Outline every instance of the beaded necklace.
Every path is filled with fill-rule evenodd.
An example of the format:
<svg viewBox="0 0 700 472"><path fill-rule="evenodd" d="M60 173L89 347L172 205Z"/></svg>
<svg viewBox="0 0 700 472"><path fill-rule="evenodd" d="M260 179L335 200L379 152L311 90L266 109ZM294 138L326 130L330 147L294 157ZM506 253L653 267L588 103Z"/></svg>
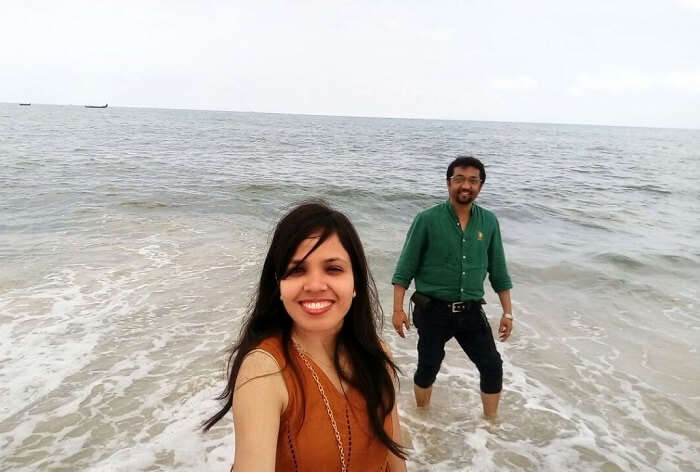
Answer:
<svg viewBox="0 0 700 472"><path fill-rule="evenodd" d="M326 408L327 414L330 420L332 428L333 428L338 448L342 472L347 472L343 444L329 401L322 386L315 370L309 361L307 356L299 344L294 339L293 342L294 346L299 356L311 373L313 379L318 387ZM341 387L342 385L342 379L341 381Z"/></svg>

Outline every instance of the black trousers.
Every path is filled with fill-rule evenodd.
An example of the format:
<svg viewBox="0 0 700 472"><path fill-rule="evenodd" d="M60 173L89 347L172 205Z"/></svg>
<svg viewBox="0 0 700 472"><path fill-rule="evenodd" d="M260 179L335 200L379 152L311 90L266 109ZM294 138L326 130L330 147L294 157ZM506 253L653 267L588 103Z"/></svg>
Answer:
<svg viewBox="0 0 700 472"><path fill-rule="evenodd" d="M418 331L418 365L414 377L414 383L423 388L430 387L434 382L445 354L444 347L447 341L454 337L472 362L475 364L480 374L480 388L483 393L499 393L502 389L502 360L496 348L491 329L481 305L477 302L471 303L468 311L453 313L446 303L433 300L422 310L416 304L414 312L414 324Z"/></svg>

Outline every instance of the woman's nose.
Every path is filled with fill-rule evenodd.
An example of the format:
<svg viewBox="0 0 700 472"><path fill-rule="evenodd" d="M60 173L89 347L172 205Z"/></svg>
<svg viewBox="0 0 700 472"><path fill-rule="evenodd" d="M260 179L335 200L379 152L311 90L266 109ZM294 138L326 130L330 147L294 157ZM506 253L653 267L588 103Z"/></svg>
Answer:
<svg viewBox="0 0 700 472"><path fill-rule="evenodd" d="M304 286L304 290L312 292L318 291L322 291L327 289L327 284L325 278L325 274L321 271L310 271L305 275L307 275Z"/></svg>

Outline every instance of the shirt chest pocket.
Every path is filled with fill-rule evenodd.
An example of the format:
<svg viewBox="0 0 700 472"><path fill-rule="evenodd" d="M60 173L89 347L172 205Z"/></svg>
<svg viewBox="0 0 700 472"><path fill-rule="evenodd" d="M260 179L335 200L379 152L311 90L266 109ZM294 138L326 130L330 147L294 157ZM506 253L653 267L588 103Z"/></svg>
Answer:
<svg viewBox="0 0 700 472"><path fill-rule="evenodd" d="M488 266L488 243L484 234L480 233L481 237L472 237L466 240L464 244L462 257L460 256L466 264L467 267L474 268L484 268Z"/></svg>

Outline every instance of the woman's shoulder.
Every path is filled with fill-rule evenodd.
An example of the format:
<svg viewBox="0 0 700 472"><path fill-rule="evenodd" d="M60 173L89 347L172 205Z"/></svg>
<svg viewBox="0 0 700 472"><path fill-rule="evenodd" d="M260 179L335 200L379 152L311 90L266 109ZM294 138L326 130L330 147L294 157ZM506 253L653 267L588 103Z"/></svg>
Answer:
<svg viewBox="0 0 700 472"><path fill-rule="evenodd" d="M261 355L267 354L272 357L276 361L280 368L284 368L286 364L286 358L284 354L284 348L282 338L279 334L265 339L256 346L248 355L248 356L256 354Z"/></svg>
<svg viewBox="0 0 700 472"><path fill-rule="evenodd" d="M245 356L243 360L238 374L237 383L241 386L249 381L264 377L271 375L280 375L281 369L276 359L267 352L261 349L254 349Z"/></svg>
<svg viewBox="0 0 700 472"><path fill-rule="evenodd" d="M296 402L292 401L296 395L295 383L291 371L287 367L287 362L284 352L284 344L281 335L276 335L264 339L253 349L246 354L241 365L236 387L252 380L256 381L264 379L262 383L258 388L270 388L281 394L283 419L288 413L288 407Z"/></svg>
<svg viewBox="0 0 700 472"><path fill-rule="evenodd" d="M274 357L266 351L261 349L253 349L245 355L238 371L234 388L233 405L234 420L238 421L236 429L250 423L250 414L259 416L268 414L283 415L287 408L288 402L288 394L280 366Z"/></svg>
<svg viewBox="0 0 700 472"><path fill-rule="evenodd" d="M264 340L258 346L247 353L244 357L239 370L236 382L236 390L251 382L256 383L256 390L265 389L271 389L282 393L283 401L286 408L287 398L283 375L284 361L284 356L280 354L282 347L281 339L276 339L273 337Z"/></svg>
<svg viewBox="0 0 700 472"><path fill-rule="evenodd" d="M282 340L280 336L272 336L265 339L244 355L238 376L237 383L248 381L258 377L276 374L281 374L286 364L285 356L283 354Z"/></svg>

